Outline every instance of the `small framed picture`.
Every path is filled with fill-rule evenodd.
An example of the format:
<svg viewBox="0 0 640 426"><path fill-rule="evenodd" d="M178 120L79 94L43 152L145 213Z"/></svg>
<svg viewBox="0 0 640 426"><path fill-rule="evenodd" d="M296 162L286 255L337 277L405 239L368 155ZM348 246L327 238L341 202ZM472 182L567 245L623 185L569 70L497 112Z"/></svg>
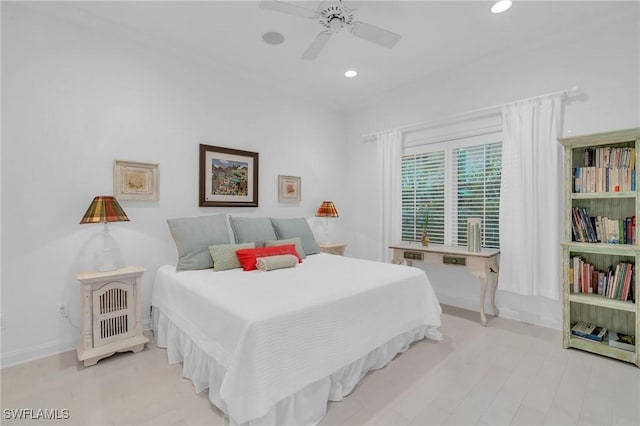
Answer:
<svg viewBox="0 0 640 426"><path fill-rule="evenodd" d="M119 200L132 200L155 201L159 200L159 181L158 164L142 163L116 160L114 163L114 196Z"/></svg>
<svg viewBox="0 0 640 426"><path fill-rule="evenodd" d="M259 153L253 152L200 144L199 207L258 207L258 169Z"/></svg>
<svg viewBox="0 0 640 426"><path fill-rule="evenodd" d="M278 177L279 198L279 202L301 202L301 177L280 175Z"/></svg>

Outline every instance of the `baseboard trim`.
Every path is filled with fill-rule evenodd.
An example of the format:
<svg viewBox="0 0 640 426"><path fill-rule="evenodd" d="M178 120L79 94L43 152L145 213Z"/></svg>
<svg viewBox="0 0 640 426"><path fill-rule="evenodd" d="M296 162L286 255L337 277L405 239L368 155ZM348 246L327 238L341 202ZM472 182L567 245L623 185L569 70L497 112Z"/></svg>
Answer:
<svg viewBox="0 0 640 426"><path fill-rule="evenodd" d="M72 350L75 350L78 338L73 339L60 342L49 342L14 351L4 352L1 354L0 368L4 368L13 366L36 360L50 356L55 355ZM151 318L146 318L141 321L144 331L151 329Z"/></svg>
<svg viewBox="0 0 640 426"><path fill-rule="evenodd" d="M502 307L501 309L499 306L500 317L517 321L542 327L558 330L562 330L562 324L558 321L556 321L550 318L540 317L535 317L530 314L525 318L523 317L523 313L510 309Z"/></svg>
<svg viewBox="0 0 640 426"><path fill-rule="evenodd" d="M557 319L546 317L542 317L534 313L528 312L522 312L502 306L498 306L499 312L499 317L547 328L558 330L562 329L561 319ZM479 312L480 308L478 299L470 297L468 294L463 294L459 292L449 291L443 287L434 288L440 303L468 310ZM489 318L494 314L489 303L489 294L485 301L485 312Z"/></svg>
<svg viewBox="0 0 640 426"><path fill-rule="evenodd" d="M3 368L9 367L28 362L65 352L75 349L77 338L72 341L54 342L49 342L19 350L2 353L1 364Z"/></svg>
<svg viewBox="0 0 640 426"><path fill-rule="evenodd" d="M478 301L478 299L472 299L463 295L458 294L460 293L446 292L439 289L437 291L437 296L440 303L472 311L479 312L480 308ZM485 306L485 313L491 314L492 313L491 309Z"/></svg>

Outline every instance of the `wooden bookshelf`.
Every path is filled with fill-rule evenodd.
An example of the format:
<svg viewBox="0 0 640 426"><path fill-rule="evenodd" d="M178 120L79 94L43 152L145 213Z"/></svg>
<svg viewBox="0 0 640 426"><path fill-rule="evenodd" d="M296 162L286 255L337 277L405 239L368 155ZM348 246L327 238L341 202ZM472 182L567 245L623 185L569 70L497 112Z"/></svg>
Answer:
<svg viewBox="0 0 640 426"><path fill-rule="evenodd" d="M640 252L638 222L635 231L635 244L626 244L594 243L573 241L572 224L574 207L588 208L591 216L602 216L619 220L634 216L640 221L640 201L637 178L637 170L640 163L640 128L559 139L565 150L564 167L564 232L562 248L563 256L563 347L574 348L632 363L640 368L640 354L638 340L640 333L640 312L638 300L640 294L636 267L640 266L638 262ZM599 148L635 148L635 166L633 172L636 176L635 190L622 192L574 192L574 169L585 166L585 151ZM572 258L576 256L584 257L588 262L601 268L621 262L630 262L634 264L632 300L621 300L591 293L575 293L571 283L570 271L572 267ZM609 330L636 336L635 351L624 350L609 346L608 340L601 343L578 338L571 335L571 326L579 321L604 327Z"/></svg>

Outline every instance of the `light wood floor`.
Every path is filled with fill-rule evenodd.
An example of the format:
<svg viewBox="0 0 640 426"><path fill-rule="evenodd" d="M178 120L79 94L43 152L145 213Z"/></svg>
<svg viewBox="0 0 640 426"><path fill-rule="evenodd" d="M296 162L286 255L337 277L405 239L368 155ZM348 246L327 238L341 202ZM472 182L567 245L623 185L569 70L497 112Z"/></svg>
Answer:
<svg viewBox="0 0 640 426"><path fill-rule="evenodd" d="M632 365L575 350L562 350L560 332L500 318L491 319L487 328L480 327L477 313L445 306L442 329L445 339L441 342L419 341L383 369L368 374L352 394L339 403L330 403L323 425L640 425L640 370ZM50 420L46 424L111 425L209 425L225 424L221 413L209 403L206 392L195 394L191 382L181 377L181 365L167 365L165 350L156 348L153 339L143 352L122 354L100 361L95 367L83 368L75 359L74 351L2 370L2 424L45 424L32 421L18 422L4 418L4 408L48 408L69 409L70 420Z"/></svg>

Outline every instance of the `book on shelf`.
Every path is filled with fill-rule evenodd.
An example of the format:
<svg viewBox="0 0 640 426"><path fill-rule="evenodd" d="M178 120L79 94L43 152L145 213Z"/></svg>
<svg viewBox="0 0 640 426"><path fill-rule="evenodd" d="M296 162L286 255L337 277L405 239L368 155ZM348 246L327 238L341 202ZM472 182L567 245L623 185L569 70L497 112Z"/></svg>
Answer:
<svg viewBox="0 0 640 426"><path fill-rule="evenodd" d="M608 338L609 346L630 351L635 351L635 336L611 331L608 334Z"/></svg>
<svg viewBox="0 0 640 426"><path fill-rule="evenodd" d="M607 292L605 295L610 298L614 298L614 297L616 293L620 278L620 273L621 267L620 263L618 263L615 268L615 273L614 273L611 281L607 288Z"/></svg>
<svg viewBox="0 0 640 426"><path fill-rule="evenodd" d="M607 328L593 325L582 322L577 322L571 329L571 334L575 336L593 341L602 342L607 334Z"/></svg>
<svg viewBox="0 0 640 426"><path fill-rule="evenodd" d="M597 290L597 294L601 295L604 294L604 290L606 285L606 276L604 271L598 271L598 279Z"/></svg>
<svg viewBox="0 0 640 426"><path fill-rule="evenodd" d="M571 280L573 284L573 292L575 293L579 293L580 291L581 272L580 274L581 263L579 263L583 260L577 256L572 259L573 267L571 268L573 273L573 279Z"/></svg>
<svg viewBox="0 0 640 426"><path fill-rule="evenodd" d="M629 294L631 289L633 278L634 273L632 264L628 263L624 281L620 296L620 300L625 301L629 299Z"/></svg>

